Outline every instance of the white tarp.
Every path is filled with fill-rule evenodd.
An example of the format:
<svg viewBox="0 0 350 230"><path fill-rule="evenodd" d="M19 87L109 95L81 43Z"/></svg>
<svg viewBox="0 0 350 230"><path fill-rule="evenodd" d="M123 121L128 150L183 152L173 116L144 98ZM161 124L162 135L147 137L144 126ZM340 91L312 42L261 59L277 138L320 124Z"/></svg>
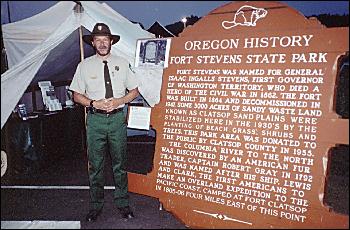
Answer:
<svg viewBox="0 0 350 230"><path fill-rule="evenodd" d="M75 69L69 61L70 55L81 55L70 53L69 47L62 47L68 37L81 26L91 31L97 22L102 22L107 24L110 28L112 34L118 34L121 38L119 42L112 47L112 53L124 57L133 65L135 57L136 43L137 39L148 38L153 38L154 35L142 29L138 24L134 24L116 12L105 3L91 2L86 2L82 1L83 13L75 13L73 9L76 4L73 2L59 2L52 7L32 17L13 23L2 25L4 45L6 50L8 60L9 68L1 77L1 128L2 128L28 86L36 75L39 69L44 71L44 75L50 75L50 71L63 65L71 65L70 68ZM159 69L139 69L135 68L136 74L139 81L139 91L144 98L152 107L159 102L163 70ZM45 59L50 55L51 62ZM52 76L51 81L54 81L56 76ZM77 38L75 43L79 44L79 38ZM68 79L73 79L71 74ZM50 53L54 49L54 53Z"/></svg>

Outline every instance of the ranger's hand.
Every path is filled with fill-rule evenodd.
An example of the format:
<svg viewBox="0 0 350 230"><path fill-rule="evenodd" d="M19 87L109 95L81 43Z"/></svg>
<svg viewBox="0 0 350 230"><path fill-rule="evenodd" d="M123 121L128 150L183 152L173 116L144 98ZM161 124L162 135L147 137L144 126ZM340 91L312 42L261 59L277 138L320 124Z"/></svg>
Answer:
<svg viewBox="0 0 350 230"><path fill-rule="evenodd" d="M105 98L106 102L106 107L107 105L106 109L108 113L109 112L117 108L121 105L124 104L123 100L119 98L112 98L114 97L106 99Z"/></svg>
<svg viewBox="0 0 350 230"><path fill-rule="evenodd" d="M107 99L99 99L101 100L97 100L93 102L93 104L94 108L102 110L107 110L109 105L109 101L108 103Z"/></svg>

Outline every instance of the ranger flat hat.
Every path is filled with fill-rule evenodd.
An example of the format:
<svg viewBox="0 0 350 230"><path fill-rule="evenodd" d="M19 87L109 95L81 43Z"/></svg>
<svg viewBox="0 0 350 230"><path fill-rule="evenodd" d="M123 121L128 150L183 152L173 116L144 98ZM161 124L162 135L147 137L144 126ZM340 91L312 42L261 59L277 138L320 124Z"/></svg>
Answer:
<svg viewBox="0 0 350 230"><path fill-rule="evenodd" d="M89 35L83 35L83 39L87 44L92 45L93 37L94 36L109 36L112 40L112 45L116 43L120 40L120 36L118 35L112 35L110 30L108 26L106 24L102 23L96 23L91 34Z"/></svg>

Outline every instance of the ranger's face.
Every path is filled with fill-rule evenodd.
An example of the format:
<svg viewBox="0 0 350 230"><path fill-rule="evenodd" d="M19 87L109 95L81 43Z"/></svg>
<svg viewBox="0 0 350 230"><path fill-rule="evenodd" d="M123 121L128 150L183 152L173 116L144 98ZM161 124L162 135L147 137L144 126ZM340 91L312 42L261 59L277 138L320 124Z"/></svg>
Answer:
<svg viewBox="0 0 350 230"><path fill-rule="evenodd" d="M105 56L109 54L111 49L112 41L109 36L94 36L93 39L92 43L98 55L103 56Z"/></svg>

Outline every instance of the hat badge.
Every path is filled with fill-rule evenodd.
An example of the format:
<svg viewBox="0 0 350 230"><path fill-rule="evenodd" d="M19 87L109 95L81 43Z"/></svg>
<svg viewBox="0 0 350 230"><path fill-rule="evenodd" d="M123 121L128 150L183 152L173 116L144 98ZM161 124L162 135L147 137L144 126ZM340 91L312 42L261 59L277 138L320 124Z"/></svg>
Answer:
<svg viewBox="0 0 350 230"><path fill-rule="evenodd" d="M102 26L98 26L98 30L102 30Z"/></svg>

